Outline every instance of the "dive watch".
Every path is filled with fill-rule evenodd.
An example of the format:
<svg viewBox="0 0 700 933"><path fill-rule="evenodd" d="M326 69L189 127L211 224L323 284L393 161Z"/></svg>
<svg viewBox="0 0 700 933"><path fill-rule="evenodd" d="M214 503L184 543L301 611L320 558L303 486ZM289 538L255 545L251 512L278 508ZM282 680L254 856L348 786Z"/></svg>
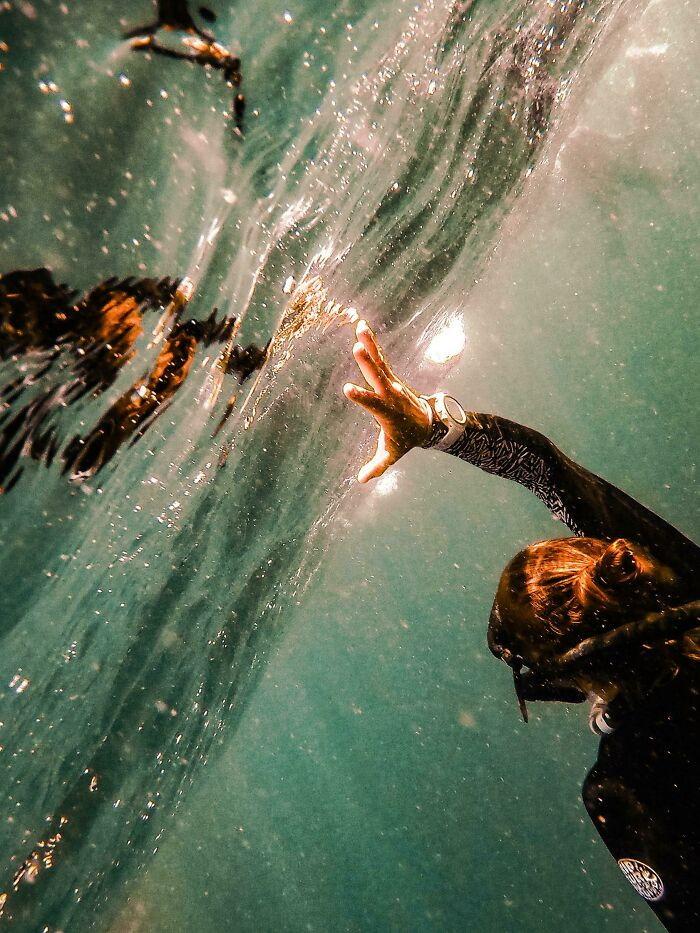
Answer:
<svg viewBox="0 0 700 933"><path fill-rule="evenodd" d="M421 446L425 448L435 448L446 451L463 433L467 420L467 414L461 405L455 398L444 393L437 393L431 396L421 396L421 401L430 409L431 421L431 434Z"/></svg>

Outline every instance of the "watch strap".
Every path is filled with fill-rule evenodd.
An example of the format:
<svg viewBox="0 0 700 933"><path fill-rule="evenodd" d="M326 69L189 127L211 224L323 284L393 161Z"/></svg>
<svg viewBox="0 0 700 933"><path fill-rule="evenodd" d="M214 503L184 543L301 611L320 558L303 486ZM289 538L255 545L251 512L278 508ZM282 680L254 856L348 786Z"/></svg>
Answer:
<svg viewBox="0 0 700 933"><path fill-rule="evenodd" d="M442 420L431 403L431 399L428 397L421 396L420 399L427 411L429 408L431 421L431 431L429 436L420 446L426 449L434 447L448 433L449 428Z"/></svg>
<svg viewBox="0 0 700 933"><path fill-rule="evenodd" d="M464 432L467 422L467 414L459 402L451 396L441 393L437 393L432 396L421 396L421 400L426 402L432 412L432 428L430 436L421 446L425 448L435 448L446 451Z"/></svg>

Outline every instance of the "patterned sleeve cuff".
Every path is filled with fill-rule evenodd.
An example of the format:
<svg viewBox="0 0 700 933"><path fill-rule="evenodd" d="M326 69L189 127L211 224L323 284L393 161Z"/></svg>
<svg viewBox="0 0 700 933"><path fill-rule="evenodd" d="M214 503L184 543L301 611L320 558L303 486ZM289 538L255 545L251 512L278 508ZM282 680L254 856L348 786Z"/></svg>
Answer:
<svg viewBox="0 0 700 933"><path fill-rule="evenodd" d="M446 451L461 437L467 424L467 414L460 404L456 399L443 393L428 397L422 396L421 401L430 408L432 427L430 437L421 445L425 448L433 448Z"/></svg>

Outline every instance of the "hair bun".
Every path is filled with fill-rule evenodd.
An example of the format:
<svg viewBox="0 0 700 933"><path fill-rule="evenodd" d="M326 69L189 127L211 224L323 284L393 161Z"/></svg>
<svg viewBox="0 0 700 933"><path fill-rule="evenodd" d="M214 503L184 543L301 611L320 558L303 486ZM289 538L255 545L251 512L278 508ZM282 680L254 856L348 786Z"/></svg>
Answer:
<svg viewBox="0 0 700 933"><path fill-rule="evenodd" d="M630 583L637 579L641 571L640 567L630 546L629 542L623 539L618 539L610 543L595 563L594 576L599 584L612 586Z"/></svg>

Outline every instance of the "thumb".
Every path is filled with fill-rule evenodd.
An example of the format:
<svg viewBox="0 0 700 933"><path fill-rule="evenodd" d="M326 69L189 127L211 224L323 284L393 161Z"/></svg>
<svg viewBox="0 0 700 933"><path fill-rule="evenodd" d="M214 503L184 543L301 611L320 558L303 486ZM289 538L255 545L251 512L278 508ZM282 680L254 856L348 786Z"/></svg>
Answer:
<svg viewBox="0 0 700 933"><path fill-rule="evenodd" d="M380 477L395 461L387 450L378 450L370 461L362 467L358 474L358 482L365 483L372 479Z"/></svg>

